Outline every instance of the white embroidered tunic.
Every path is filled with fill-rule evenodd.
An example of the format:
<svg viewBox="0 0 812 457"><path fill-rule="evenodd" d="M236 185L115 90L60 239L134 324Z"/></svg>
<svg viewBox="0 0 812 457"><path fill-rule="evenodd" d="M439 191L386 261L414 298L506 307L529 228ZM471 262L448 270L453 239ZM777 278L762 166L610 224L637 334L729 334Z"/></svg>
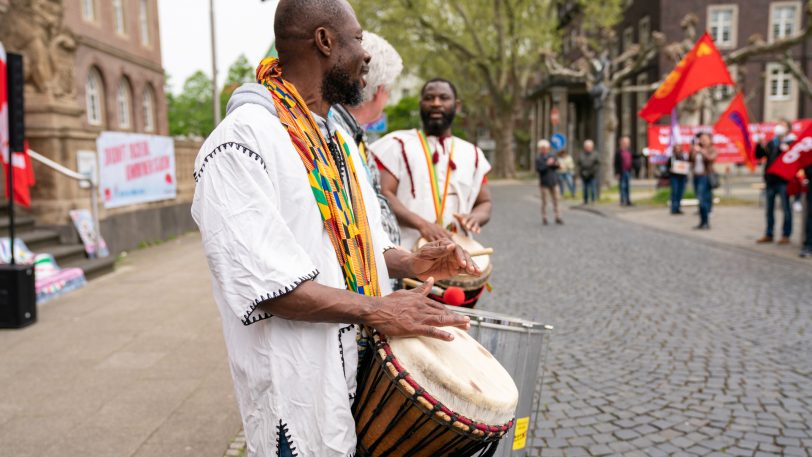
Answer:
<svg viewBox="0 0 812 457"><path fill-rule="evenodd" d="M417 130L404 130L390 133L371 145L370 148L380 164L398 179L397 198L411 211L430 222L436 222L436 212L428 161ZM452 167L447 195L443 213L443 226L456 222L453 213L467 214L472 210L486 176L492 168L480 149L467 141L456 137L445 137L427 136L429 155L433 158L436 154L437 162L434 166L438 183L439 195L443 194L448 168ZM401 225L401 245L410 251L421 237L419 231ZM453 159L449 159L453 148Z"/></svg>
<svg viewBox="0 0 812 457"><path fill-rule="evenodd" d="M258 302L286 294L305 281L312 280L330 287L346 289L335 251L325 230L303 164L287 132L266 100L265 104L245 103L231 112L204 143L195 163L196 190L191 210L199 227L212 277L214 296L220 311L233 379L247 439L249 457L277 456L278 436L284 433L298 457L344 457L354 455L356 447L355 425L349 408L355 395L357 360L355 325L290 321L257 309ZM380 210L374 193L362 170L358 174L371 229L381 287L383 294L391 292L383 252L392 247L380 224ZM343 134L357 170L362 169L358 149L347 134ZM326 120L316 118L324 131ZM336 130L331 122L330 133Z"/></svg>

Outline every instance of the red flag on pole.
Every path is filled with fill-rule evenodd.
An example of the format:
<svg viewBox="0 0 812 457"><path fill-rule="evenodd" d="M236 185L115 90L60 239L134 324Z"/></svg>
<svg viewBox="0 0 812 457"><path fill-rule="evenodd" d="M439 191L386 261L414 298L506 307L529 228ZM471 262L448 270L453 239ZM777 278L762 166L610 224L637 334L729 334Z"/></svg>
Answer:
<svg viewBox="0 0 812 457"><path fill-rule="evenodd" d="M642 118L650 123L654 123L662 116L668 114L678 103L694 93L704 88L717 85L735 85L721 55L714 44L710 35L706 32L696 43L692 50L688 52L660 86L638 114Z"/></svg>
<svg viewBox="0 0 812 457"><path fill-rule="evenodd" d="M812 124L799 134L797 140L768 168L767 172L781 177L789 181L797 174L799 170L808 166L812 165Z"/></svg>
<svg viewBox="0 0 812 457"><path fill-rule="evenodd" d="M749 123L749 119L746 106L743 95L740 91L731 102L728 108L720 117L713 128L714 132L719 133L727 137L736 147L750 170L754 170L756 166L755 147L748 129Z"/></svg>
<svg viewBox="0 0 812 457"><path fill-rule="evenodd" d="M23 152L11 152L13 165L15 169L13 185L14 189L14 201L17 203L26 207L30 207L31 202L30 191L30 187L35 184L35 180L32 163L28 150L28 143L26 139ZM8 182L8 178L9 164L6 162L4 167L6 182ZM6 190L5 194L8 199L8 186L4 186Z"/></svg>

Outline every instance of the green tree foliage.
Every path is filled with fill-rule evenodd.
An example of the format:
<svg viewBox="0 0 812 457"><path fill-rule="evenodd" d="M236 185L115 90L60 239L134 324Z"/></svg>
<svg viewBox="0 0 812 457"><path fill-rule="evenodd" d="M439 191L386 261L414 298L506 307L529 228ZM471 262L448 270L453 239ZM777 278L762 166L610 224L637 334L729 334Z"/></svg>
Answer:
<svg viewBox="0 0 812 457"><path fill-rule="evenodd" d="M526 109L524 101L529 86L541 63L540 49L556 44L556 2L549 0L474 0L449 2L438 0L352 0L363 26L382 35L396 47L403 58L406 69L424 77L443 76L455 82L463 100L470 132L478 127L488 128L497 145L494 174L498 176L515 176L514 130Z"/></svg>
<svg viewBox="0 0 812 457"><path fill-rule="evenodd" d="M179 95L168 95L169 109L169 129L171 135L193 135L206 137L213 129L212 96L212 80L203 72L198 70L185 81L182 91Z"/></svg>
<svg viewBox="0 0 812 457"><path fill-rule="evenodd" d="M250 63L245 55L241 54L229 68L227 74L220 96L221 118L225 118L226 109L228 101L236 88L245 83L251 82L255 82L255 66Z"/></svg>
<svg viewBox="0 0 812 457"><path fill-rule="evenodd" d="M415 128L420 126L419 103L418 96L402 97L397 104L388 106L383 110L387 116L388 126L387 133L398 130L403 130Z"/></svg>

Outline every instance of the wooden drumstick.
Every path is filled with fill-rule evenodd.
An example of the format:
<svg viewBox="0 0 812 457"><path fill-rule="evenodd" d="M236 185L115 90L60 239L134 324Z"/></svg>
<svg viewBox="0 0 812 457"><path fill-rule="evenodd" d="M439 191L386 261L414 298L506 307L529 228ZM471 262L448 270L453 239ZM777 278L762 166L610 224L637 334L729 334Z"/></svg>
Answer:
<svg viewBox="0 0 812 457"><path fill-rule="evenodd" d="M468 251L468 254L472 257L480 256L485 255L491 255L495 252L493 248L483 248L481 249Z"/></svg>

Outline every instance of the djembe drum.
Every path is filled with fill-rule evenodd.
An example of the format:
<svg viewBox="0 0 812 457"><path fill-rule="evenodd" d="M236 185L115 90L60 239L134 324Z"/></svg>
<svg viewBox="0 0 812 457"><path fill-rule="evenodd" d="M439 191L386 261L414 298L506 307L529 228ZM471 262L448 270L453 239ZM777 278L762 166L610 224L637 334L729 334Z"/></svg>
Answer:
<svg viewBox="0 0 812 457"><path fill-rule="evenodd" d="M461 289L464 295L460 303L453 303L444 296L430 294L431 298L442 303L457 306L473 308L485 289L493 269L489 254L472 255L472 260L477 264L482 274L478 276L473 276L465 274L461 274L447 279L436 281L436 285L440 288L446 290L450 288L454 288ZM483 246L479 243L471 238L465 236L458 233L453 233L451 239L466 251L470 253L484 250ZM427 243L425 239L421 238L415 246L415 251Z"/></svg>
<svg viewBox="0 0 812 457"><path fill-rule="evenodd" d="M492 456L500 439L505 436L513 425L518 397L517 387L507 372L491 354L465 332L457 328L445 327L456 338L451 342L425 337L401 338L387 338L377 333L373 335L374 349L366 358L359 374L358 394L353 404L353 413L356 423L359 457L448 457Z"/></svg>

